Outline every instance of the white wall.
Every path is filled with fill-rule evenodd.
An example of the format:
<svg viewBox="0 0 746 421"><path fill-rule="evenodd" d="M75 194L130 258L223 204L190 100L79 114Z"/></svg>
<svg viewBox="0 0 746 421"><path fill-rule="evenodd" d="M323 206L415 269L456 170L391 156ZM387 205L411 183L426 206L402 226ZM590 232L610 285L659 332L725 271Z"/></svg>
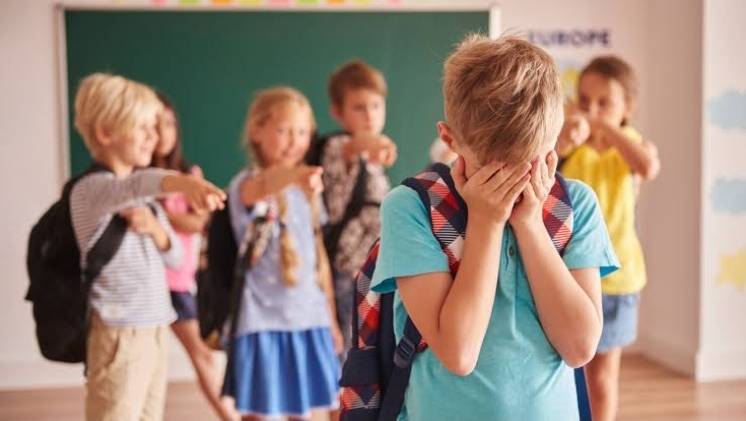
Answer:
<svg viewBox="0 0 746 421"><path fill-rule="evenodd" d="M640 344L644 352L658 360L683 372L694 374L699 337L700 293L700 216L701 152L702 70L702 1L656 0L649 3L647 11L647 67L642 82L647 95L646 109L649 114L646 135L659 146L663 170L658 179L644 187L645 195L640 204L641 213L644 217L642 228L649 283L644 291L641 305Z"/></svg>
<svg viewBox="0 0 746 421"><path fill-rule="evenodd" d="M643 352L664 364L704 381L746 377L746 293L746 170L741 157L746 154L746 58L736 53L746 43L746 3L738 0L654 0L648 7L649 31L647 73L644 80L648 95L649 122L647 134L660 148L663 167L660 179L650 185L641 209L645 217L644 240L650 282L643 295L641 329L641 347Z"/></svg>
<svg viewBox="0 0 746 421"><path fill-rule="evenodd" d="M42 364L33 337L33 326L30 314L30 307L23 299L28 282L25 271L25 241L31 224L51 202L58 189L60 167L57 119L53 16L52 1L5 1L0 2L0 49L3 64L0 68L0 91L5 93L0 100L0 173L3 210L2 239L0 257L4 274L0 289L0 339L0 387L7 387L57 382L58 379L81 378L81 369Z"/></svg>
<svg viewBox="0 0 746 421"><path fill-rule="evenodd" d="M746 56L735 52L742 51L746 43L746 2L738 0L705 0L704 18L703 125L703 186L702 275L701 296L702 308L700 344L696 376L701 379L740 378L746 377L746 166L743 159L746 155Z"/></svg>

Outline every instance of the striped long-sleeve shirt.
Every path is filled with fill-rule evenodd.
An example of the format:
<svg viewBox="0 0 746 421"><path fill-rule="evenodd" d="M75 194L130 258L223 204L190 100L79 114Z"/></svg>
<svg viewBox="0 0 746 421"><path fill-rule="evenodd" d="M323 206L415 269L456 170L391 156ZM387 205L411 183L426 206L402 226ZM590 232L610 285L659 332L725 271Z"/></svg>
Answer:
<svg viewBox="0 0 746 421"><path fill-rule="evenodd" d="M155 169L148 169L135 172L127 178L117 178L113 173L101 172L89 175L77 182L71 192L70 202L73 228L81 253L81 264L85 265L87 254L98 239L114 215L121 210L132 207L153 205L159 221L167 231L170 241L170 248L164 252L160 251L150 235L137 233L128 230L117 252L93 283L90 298L91 305L106 325L117 327L143 327L167 324L175 320L176 316L171 303L165 275L165 266L174 267L180 263L183 254L180 244L161 207L155 200L156 195L161 195L161 179L171 172Z"/></svg>

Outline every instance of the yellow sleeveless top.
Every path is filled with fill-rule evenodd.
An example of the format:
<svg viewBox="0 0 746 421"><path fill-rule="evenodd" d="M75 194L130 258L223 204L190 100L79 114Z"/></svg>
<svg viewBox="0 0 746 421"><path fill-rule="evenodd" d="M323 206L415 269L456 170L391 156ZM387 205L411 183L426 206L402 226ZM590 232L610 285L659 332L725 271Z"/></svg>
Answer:
<svg viewBox="0 0 746 421"><path fill-rule="evenodd" d="M636 231L635 223L636 203L638 190L635 177L627 163L617 149L612 147L602 152L583 144L570 153L561 169L561 173L566 177L581 180L590 186L595 192L605 219L613 247L621 264L621 269L604 278L602 282L602 290L604 294L618 295L639 292L646 284L646 270L641 246ZM634 129L628 126L622 129L626 135L637 142L642 142L642 135Z"/></svg>

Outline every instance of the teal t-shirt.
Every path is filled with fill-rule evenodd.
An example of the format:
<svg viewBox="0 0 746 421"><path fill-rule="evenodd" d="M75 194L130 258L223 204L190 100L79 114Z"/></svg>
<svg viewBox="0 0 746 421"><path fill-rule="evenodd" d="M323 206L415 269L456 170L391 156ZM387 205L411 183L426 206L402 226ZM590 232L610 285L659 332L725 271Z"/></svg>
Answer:
<svg viewBox="0 0 746 421"><path fill-rule="evenodd" d="M515 236L508 225L504 234L495 303L475 370L468 376L460 377L449 372L428 349L414 358L411 375L399 420L578 420L578 412L573 369L566 365L550 343L541 326ZM448 271L448 260L432 232L429 213L414 190L400 185L386 196L381 209L382 229L380 250L371 287L379 293L396 291L396 277ZM573 204L574 218L573 235L562 256L569 269L599 267L602 277L619 268L595 194L588 186L578 181L567 180L569 194ZM407 314L397 290L394 303L394 328L397 340L401 338Z"/></svg>

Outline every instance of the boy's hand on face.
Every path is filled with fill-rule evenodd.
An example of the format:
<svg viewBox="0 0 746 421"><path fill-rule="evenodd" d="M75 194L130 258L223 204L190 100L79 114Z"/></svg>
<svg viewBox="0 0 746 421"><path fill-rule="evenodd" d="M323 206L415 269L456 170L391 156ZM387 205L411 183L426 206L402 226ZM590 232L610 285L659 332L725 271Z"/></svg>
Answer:
<svg viewBox="0 0 746 421"><path fill-rule="evenodd" d="M521 195L520 201L516 204L509 221L512 226L517 229L534 224L543 226L543 206L555 181L555 176L558 160L557 153L553 150L548 153L544 159L539 158L532 163L530 181L525 187Z"/></svg>
<svg viewBox="0 0 746 421"><path fill-rule="evenodd" d="M227 197L225 192L208 181L192 175L184 174L169 176L164 177L162 186L164 192L170 193L179 192L183 194L191 208L198 213L211 212L223 208Z"/></svg>
<svg viewBox="0 0 746 421"><path fill-rule="evenodd" d="M468 179L464 175L465 167L464 157L459 156L451 170L451 174L454 180L455 187L468 206L470 220L475 219L482 223L486 222L500 225L504 225L510 217L517 199L527 186L530 180L529 171L532 167L527 163L508 164L496 163L486 164Z"/></svg>
<svg viewBox="0 0 746 421"><path fill-rule="evenodd" d="M318 166L307 166L303 165L296 168L296 179L295 183L305 192L311 196L319 195L324 189L322 178L323 168Z"/></svg>
<svg viewBox="0 0 746 421"><path fill-rule="evenodd" d="M146 206L127 208L119 212L120 216L127 220L129 228L132 231L139 234L153 235L159 228L163 230L163 228L150 208Z"/></svg>

